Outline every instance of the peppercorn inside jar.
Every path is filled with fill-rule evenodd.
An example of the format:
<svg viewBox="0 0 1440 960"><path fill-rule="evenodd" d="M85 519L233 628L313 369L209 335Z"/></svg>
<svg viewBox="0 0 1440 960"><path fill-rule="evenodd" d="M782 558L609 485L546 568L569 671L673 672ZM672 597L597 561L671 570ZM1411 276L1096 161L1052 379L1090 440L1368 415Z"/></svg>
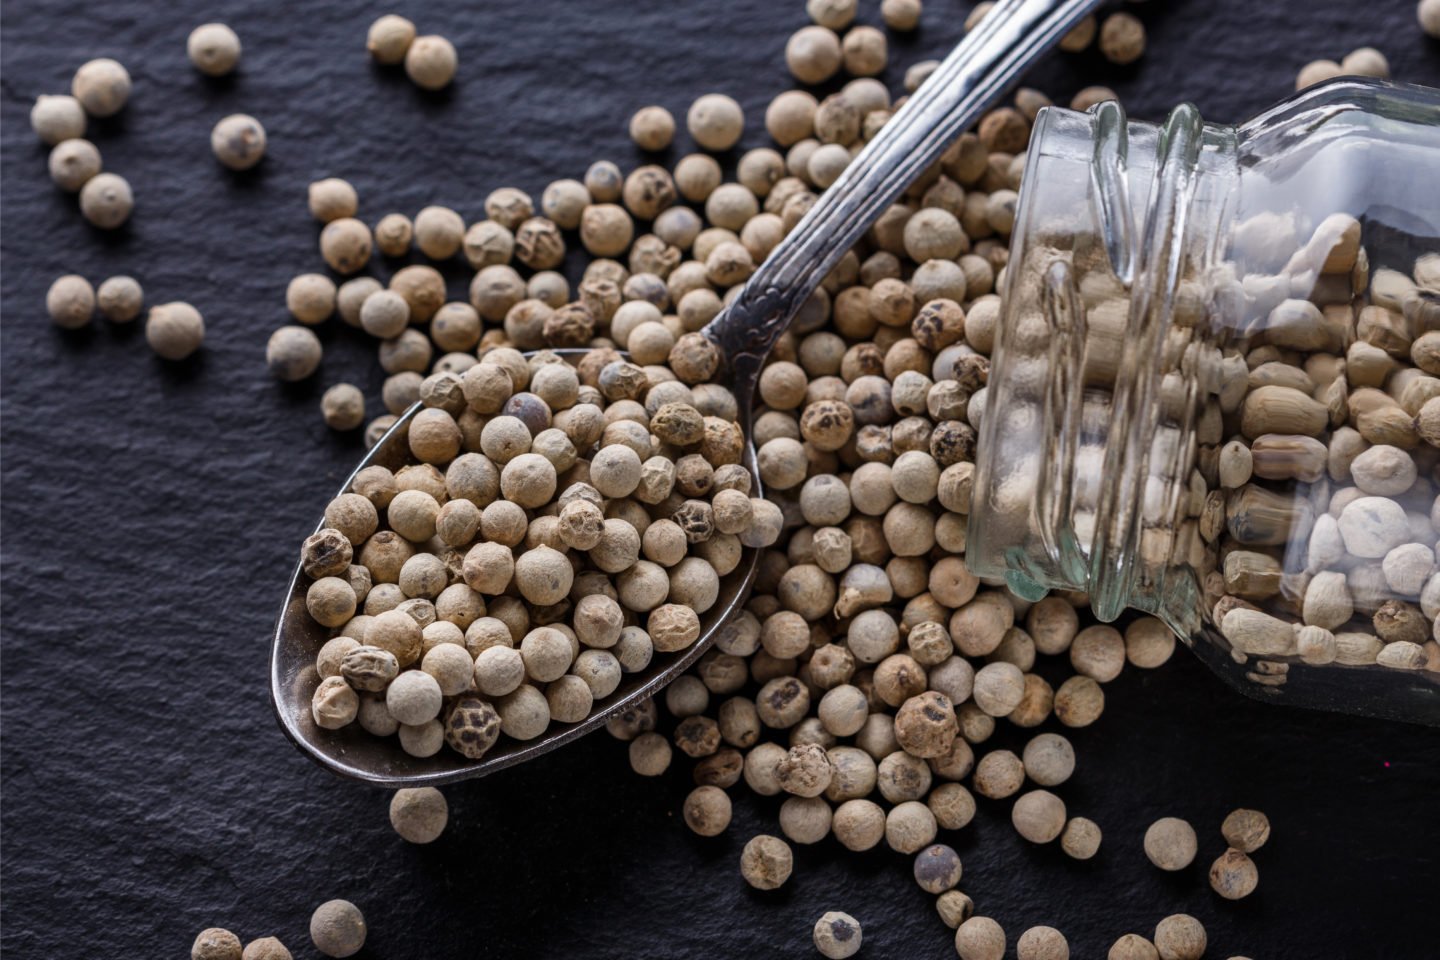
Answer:
<svg viewBox="0 0 1440 960"><path fill-rule="evenodd" d="M1161 617L1236 688L1263 699L1440 724L1440 571L1440 193L1432 185L1440 159L1440 90L1346 78L1308 89L1238 127L1204 123L1191 105L1180 106L1162 125L1129 121L1114 100L1083 114L1047 107L1037 119L1018 207L974 486L966 560L978 576L1003 576L1019 594L1036 599L1048 589L1084 590L1104 621L1133 606Z"/></svg>

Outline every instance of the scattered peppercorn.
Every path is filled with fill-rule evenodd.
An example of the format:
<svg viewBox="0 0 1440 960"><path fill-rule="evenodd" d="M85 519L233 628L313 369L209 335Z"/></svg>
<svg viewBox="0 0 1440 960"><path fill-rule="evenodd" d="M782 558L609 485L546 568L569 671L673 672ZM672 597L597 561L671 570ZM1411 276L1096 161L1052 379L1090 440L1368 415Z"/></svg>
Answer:
<svg viewBox="0 0 1440 960"><path fill-rule="evenodd" d="M89 325L95 309L96 297L94 289L86 279L78 275L71 274L58 277L48 289L46 297L46 309L51 319L57 326L67 329L76 329Z"/></svg>
<svg viewBox="0 0 1440 960"><path fill-rule="evenodd" d="M317 950L328 957L339 958L351 957L364 947L367 931L365 920L359 908L349 901L335 899L321 904L313 913L310 922L310 936Z"/></svg>
<svg viewBox="0 0 1440 960"><path fill-rule="evenodd" d="M1197 839L1194 829L1185 821L1178 818L1168 817L1156 821L1147 829L1144 839L1144 848L1146 855L1154 865L1163 870L1172 871L1182 870L1193 862L1197 849Z"/></svg>
<svg viewBox="0 0 1440 960"><path fill-rule="evenodd" d="M783 885L789 877L793 868L793 856L789 845L778 837L762 834L751 838L743 849L740 862L742 876L749 885L760 890L773 890Z"/></svg>
<svg viewBox="0 0 1440 960"><path fill-rule="evenodd" d="M134 207L133 193L127 180L117 174L102 171L86 180L80 190L80 208L85 219L98 228L109 230L118 228L127 221Z"/></svg>
<svg viewBox="0 0 1440 960"><path fill-rule="evenodd" d="M406 841L415 844L427 844L433 842L444 832L448 819L448 805L442 793L433 787L399 789L393 796L389 808L390 821L396 832Z"/></svg>
<svg viewBox="0 0 1440 960"><path fill-rule="evenodd" d="M393 14L386 14L376 19L367 31L366 49L377 62L384 65L396 65L404 61L406 53L416 38L416 27L409 19Z"/></svg>
<svg viewBox="0 0 1440 960"><path fill-rule="evenodd" d="M87 122L85 110L77 98L66 95L42 95L37 97L30 113L30 120L32 128L43 143L52 147L66 140L84 137Z"/></svg>
<svg viewBox="0 0 1440 960"><path fill-rule="evenodd" d="M228 930L221 928L209 928L198 934L191 947L191 960L240 960L242 953L241 944L237 936Z"/></svg>
<svg viewBox="0 0 1440 960"><path fill-rule="evenodd" d="M90 116L102 118L112 116L123 108L128 100L131 90L131 78L123 65L113 59L99 58L87 62L76 71L72 83L72 93Z"/></svg>
<svg viewBox="0 0 1440 960"><path fill-rule="evenodd" d="M813 930L813 941L818 952L830 960L840 960L853 956L859 951L862 941L862 930L858 921L851 915L837 911L831 911L822 915L816 923Z"/></svg>
<svg viewBox="0 0 1440 960"><path fill-rule="evenodd" d="M406 47L403 59L407 76L418 86L426 90L435 91L442 89L451 83L457 70L458 60L456 50L448 39L437 35L416 36Z"/></svg>
<svg viewBox="0 0 1440 960"><path fill-rule="evenodd" d="M1155 928L1154 945L1161 960L1201 960L1207 945L1207 936L1204 928L1198 920L1191 916L1183 914L1175 914L1162 919Z"/></svg>
<svg viewBox="0 0 1440 960"><path fill-rule="evenodd" d="M187 39L187 54L191 62L200 72L213 77L223 76L233 71L238 63L242 50L240 41L233 29L222 23L207 23L195 28Z"/></svg>
<svg viewBox="0 0 1440 960"><path fill-rule="evenodd" d="M1221 832L1229 846L1248 854L1262 847L1269 838L1270 826L1267 816L1260 811L1241 808L1231 812L1222 823Z"/></svg>
<svg viewBox="0 0 1440 960"><path fill-rule="evenodd" d="M186 358L199 349L205 335L205 324L200 312L190 304L179 301L153 306L148 313L145 331L147 341L153 351L164 359L176 361Z"/></svg>
<svg viewBox="0 0 1440 960"><path fill-rule="evenodd" d="M102 162L98 149L88 140L75 138L64 140L54 146L49 155L48 166L52 181L63 190L76 193L91 179L101 172Z"/></svg>
<svg viewBox="0 0 1440 960"><path fill-rule="evenodd" d="M143 291L140 284L133 278L126 276L116 276L108 278L100 284L96 292L96 303L102 315L109 321L119 323L127 323L134 320L139 314L143 305Z"/></svg>
<svg viewBox="0 0 1440 960"><path fill-rule="evenodd" d="M231 170L240 171L251 169L260 162L264 155L267 143L266 131L259 121L251 116L243 114L233 114L222 119L216 124L211 133L211 150L222 164Z"/></svg>

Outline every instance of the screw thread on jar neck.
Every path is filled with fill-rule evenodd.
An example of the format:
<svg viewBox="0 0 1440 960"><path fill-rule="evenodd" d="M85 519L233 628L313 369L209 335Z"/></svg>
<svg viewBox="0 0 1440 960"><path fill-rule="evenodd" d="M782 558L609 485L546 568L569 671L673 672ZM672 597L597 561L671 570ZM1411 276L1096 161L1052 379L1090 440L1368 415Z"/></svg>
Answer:
<svg viewBox="0 0 1440 960"><path fill-rule="evenodd" d="M1198 372L1174 356L1175 347L1207 342L1203 308L1182 301L1182 277L1208 267L1218 246L1234 172L1234 131L1203 124L1194 106L1182 105L1161 126L1128 122L1120 105L1110 100L1085 115L1048 108L1037 121L1013 241L1004 317L992 365L966 560L981 577L1004 577L1015 592L1033 599L1054 588L1088 592L1095 615L1109 621L1130 605L1185 622L1196 615L1196 583L1165 575L1185 549L1180 533L1194 448Z"/></svg>

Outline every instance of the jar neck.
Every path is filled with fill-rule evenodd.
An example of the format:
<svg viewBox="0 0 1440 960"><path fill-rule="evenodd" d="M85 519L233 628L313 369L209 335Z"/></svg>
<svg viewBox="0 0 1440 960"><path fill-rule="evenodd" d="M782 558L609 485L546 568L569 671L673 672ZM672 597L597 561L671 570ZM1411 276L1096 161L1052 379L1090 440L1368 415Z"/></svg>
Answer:
<svg viewBox="0 0 1440 960"><path fill-rule="evenodd" d="M1204 279L1219 268L1240 180L1235 129L1202 122L1194 106L1182 105L1162 125L1128 121L1119 103L1108 100L1085 114L1049 107L1037 118L1022 186L1005 286L1002 322L992 360L968 534L967 563L978 576L1003 579L1020 596L1036 600L1051 588L1086 592L1097 617L1111 621L1129 605L1157 614L1185 633L1198 623L1201 596L1194 561L1204 545L1196 530L1199 510L1191 495L1200 405L1219 377L1218 328Z"/></svg>

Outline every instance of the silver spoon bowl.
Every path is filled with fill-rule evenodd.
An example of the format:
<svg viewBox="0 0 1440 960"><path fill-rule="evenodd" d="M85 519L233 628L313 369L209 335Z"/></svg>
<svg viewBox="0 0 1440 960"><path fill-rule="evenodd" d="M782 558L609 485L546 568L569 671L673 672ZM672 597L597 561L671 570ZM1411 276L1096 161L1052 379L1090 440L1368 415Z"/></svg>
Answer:
<svg viewBox="0 0 1440 960"><path fill-rule="evenodd" d="M756 270L737 298L701 331L719 348L726 370L717 380L729 381L747 440L742 462L752 474L755 496L761 496L752 432L755 390L762 367L774 344L825 277L871 225L1040 56L1099 5L1100 0L1001 0L949 55ZM655 694L705 653L746 600L757 569L758 551L746 548L736 569L722 579L716 604L702 617L700 638L683 652L656 653L646 670L624 676L618 688L582 722L552 723L542 736L525 742L503 737L481 758L473 761L447 748L428 758L410 757L391 738L377 738L353 723L337 731L315 725L309 705L319 680L315 655L333 632L310 619L304 602L307 580L297 564L274 632L271 656L271 697L281 727L302 752L336 774L393 788L440 784L484 775L543 754L603 725L611 717ZM409 409L357 466L338 492L347 492L356 472L374 464L396 469L410 461L405 433L420 404ZM574 357L586 350L553 350Z"/></svg>

